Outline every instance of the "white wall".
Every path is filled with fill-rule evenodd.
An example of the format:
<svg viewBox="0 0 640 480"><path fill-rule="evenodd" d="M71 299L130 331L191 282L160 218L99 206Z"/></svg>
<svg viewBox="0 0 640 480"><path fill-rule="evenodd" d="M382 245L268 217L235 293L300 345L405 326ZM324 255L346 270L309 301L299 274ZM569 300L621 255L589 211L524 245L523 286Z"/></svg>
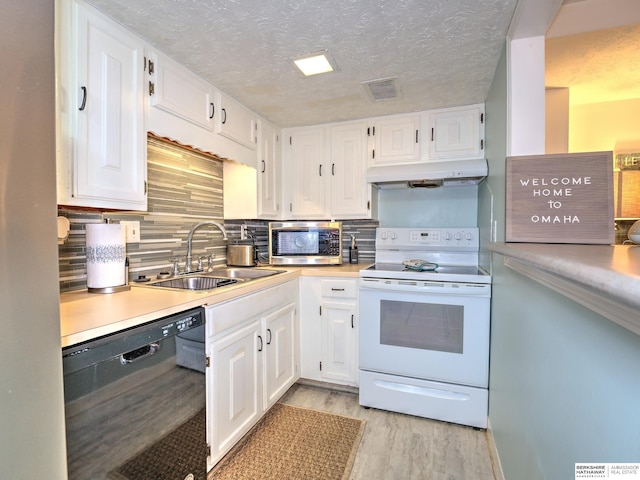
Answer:
<svg viewBox="0 0 640 480"><path fill-rule="evenodd" d="M546 116L545 139L545 153L549 154L560 153L567 153L569 150L569 107L570 93L568 88L547 88L545 97L546 101L545 106Z"/></svg>
<svg viewBox="0 0 640 480"><path fill-rule="evenodd" d="M571 106L569 110L569 152L575 152L612 151L622 153L640 153L640 98L632 100L588 104Z"/></svg>

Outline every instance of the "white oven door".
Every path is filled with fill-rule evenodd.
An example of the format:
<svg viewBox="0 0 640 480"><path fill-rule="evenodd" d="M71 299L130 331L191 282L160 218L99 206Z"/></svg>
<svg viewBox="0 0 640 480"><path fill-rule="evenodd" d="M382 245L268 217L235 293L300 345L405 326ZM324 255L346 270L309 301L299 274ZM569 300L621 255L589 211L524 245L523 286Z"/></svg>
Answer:
<svg viewBox="0 0 640 480"><path fill-rule="evenodd" d="M488 387L488 373L490 318L490 285L441 282L412 281L377 279L362 279L359 298L360 336L360 369L368 371L484 388Z"/></svg>

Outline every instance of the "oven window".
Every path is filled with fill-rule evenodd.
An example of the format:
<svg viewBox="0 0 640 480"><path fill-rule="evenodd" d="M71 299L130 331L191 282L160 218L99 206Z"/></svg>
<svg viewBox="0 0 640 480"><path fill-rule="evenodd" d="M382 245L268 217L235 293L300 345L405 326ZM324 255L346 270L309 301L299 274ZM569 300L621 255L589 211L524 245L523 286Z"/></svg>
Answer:
<svg viewBox="0 0 640 480"><path fill-rule="evenodd" d="M463 347L464 306L459 305L437 304L425 303L382 300L380 314L380 344L402 347L463 354Z"/></svg>

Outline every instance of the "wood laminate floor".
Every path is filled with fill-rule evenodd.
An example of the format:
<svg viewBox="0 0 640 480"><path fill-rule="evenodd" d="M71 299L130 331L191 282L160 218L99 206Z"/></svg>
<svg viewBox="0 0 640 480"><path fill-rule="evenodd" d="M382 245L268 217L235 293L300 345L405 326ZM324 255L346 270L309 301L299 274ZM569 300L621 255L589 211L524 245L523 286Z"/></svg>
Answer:
<svg viewBox="0 0 640 480"><path fill-rule="evenodd" d="M396 413L364 408L359 405L357 393L337 390L299 383L293 386L280 401L288 404L365 419L367 423L349 480L494 480L486 432L467 427ZM133 378L136 389L128 389L124 386L111 387L109 395L100 394L94 401L85 397L77 406L67 405L67 433L69 437L69 480L95 480L105 478L112 469L187 419L204 405L204 374L172 366L146 382Z"/></svg>
<svg viewBox="0 0 640 480"><path fill-rule="evenodd" d="M360 407L356 393L331 390L315 386L296 384L280 399L283 403L365 419L366 427L349 480L411 480L415 479L444 480L495 480L486 431L407 415Z"/></svg>

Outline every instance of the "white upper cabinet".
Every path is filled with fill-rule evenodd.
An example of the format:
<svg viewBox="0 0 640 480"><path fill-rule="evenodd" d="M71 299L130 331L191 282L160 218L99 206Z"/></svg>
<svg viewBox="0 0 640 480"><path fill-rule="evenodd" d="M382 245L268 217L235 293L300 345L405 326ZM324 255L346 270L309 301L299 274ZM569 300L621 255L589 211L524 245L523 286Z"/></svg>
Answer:
<svg viewBox="0 0 640 480"><path fill-rule="evenodd" d="M285 139L283 159L284 170L289 176L284 181L284 195L288 200L288 209L284 213L285 217L299 219L363 219L372 217L371 200L372 191L365 179L367 151L366 123L352 123L318 127L298 128L283 132Z"/></svg>
<svg viewBox="0 0 640 480"><path fill-rule="evenodd" d="M430 129L430 148L429 159L434 160L464 158L468 159L484 157L484 105L479 104L464 107L436 110L428 112Z"/></svg>
<svg viewBox="0 0 640 480"><path fill-rule="evenodd" d="M325 140L325 127L296 130L290 133L287 147L288 153L289 169L291 173L291 198L288 215L301 219L324 219L327 215L325 204L327 187L325 180L328 176Z"/></svg>
<svg viewBox="0 0 640 480"><path fill-rule="evenodd" d="M209 131L213 131L215 109L212 86L186 68L160 52L147 51L147 78L145 84L152 108L157 108L168 112Z"/></svg>
<svg viewBox="0 0 640 480"><path fill-rule="evenodd" d="M216 132L219 134L252 150L256 150L257 138L257 116L251 111L238 102L220 92L216 93L216 108L220 110L216 114Z"/></svg>
<svg viewBox="0 0 640 480"><path fill-rule="evenodd" d="M148 48L144 87L147 100L146 119L148 131L236 162L256 168L257 116L237 102L221 93L212 85L185 67L161 52Z"/></svg>
<svg viewBox="0 0 640 480"><path fill-rule="evenodd" d="M399 115L375 120L369 130L369 134L373 141L370 160L370 165L388 165L420 162L420 115Z"/></svg>
<svg viewBox="0 0 640 480"><path fill-rule="evenodd" d="M265 219L279 219L281 211L281 191L282 170L281 166L282 156L282 152L280 140L280 134L277 128L270 123L259 120L259 152L257 177L258 203L258 218Z"/></svg>
<svg viewBox="0 0 640 480"><path fill-rule="evenodd" d="M355 218L360 219L371 218L371 204L372 186L366 182L364 174L367 164L367 146L366 125L362 123L355 123L331 127L331 163L329 168L330 178L330 200L329 211L332 217L343 219Z"/></svg>
<svg viewBox="0 0 640 480"><path fill-rule="evenodd" d="M58 44L57 48L58 104L57 154L58 204L110 209L146 210L146 135L144 126L143 73L143 42L81 1L61 1L57 19Z"/></svg>

